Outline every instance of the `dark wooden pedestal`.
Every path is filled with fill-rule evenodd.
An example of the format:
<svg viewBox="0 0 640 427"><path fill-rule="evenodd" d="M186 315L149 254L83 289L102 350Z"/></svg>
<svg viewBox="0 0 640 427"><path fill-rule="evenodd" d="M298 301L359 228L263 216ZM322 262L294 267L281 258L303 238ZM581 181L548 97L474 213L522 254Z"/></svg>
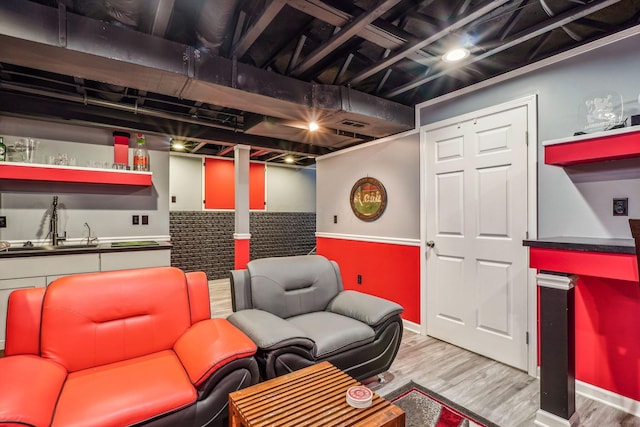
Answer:
<svg viewBox="0 0 640 427"><path fill-rule="evenodd" d="M537 275L537 284L539 288L540 321L540 408L536 415L535 425L550 427L578 426L578 417L575 411L575 367L574 288L577 280L577 276L549 273L542 273Z"/></svg>

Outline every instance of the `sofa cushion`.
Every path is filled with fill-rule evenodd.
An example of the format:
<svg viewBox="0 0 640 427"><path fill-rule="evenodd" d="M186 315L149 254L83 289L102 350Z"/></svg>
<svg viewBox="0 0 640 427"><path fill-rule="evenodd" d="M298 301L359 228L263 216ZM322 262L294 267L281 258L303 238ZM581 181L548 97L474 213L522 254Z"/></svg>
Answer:
<svg viewBox="0 0 640 427"><path fill-rule="evenodd" d="M52 359L63 365L70 372L121 361L172 348L175 342L191 324L188 295L184 273L176 268L167 267L73 275L57 279L48 287L44 297L41 336L41 352L43 357Z"/></svg>
<svg viewBox="0 0 640 427"><path fill-rule="evenodd" d="M305 314L286 319L292 324L307 334L315 343L314 356L320 358L330 356L331 354L344 351L348 349L357 347L373 341L375 336L374 330L366 324L348 317L333 313L323 311Z"/></svg>
<svg viewBox="0 0 640 427"><path fill-rule="evenodd" d="M85 427L89 419L92 426L101 427L127 426L178 410L194 403L197 397L196 391L173 350L169 350L90 369L78 371L69 375L59 399L52 426Z"/></svg>
<svg viewBox="0 0 640 427"><path fill-rule="evenodd" d="M251 277L251 292L253 308L268 311L282 318L286 318L310 312L325 310L329 302L341 291L340 282L336 271L329 260L321 256L315 255L301 256L257 259L248 263L247 268Z"/></svg>
<svg viewBox="0 0 640 427"><path fill-rule="evenodd" d="M291 346L300 346L310 350L314 348L314 342L307 336L305 332L296 327L290 322L266 311L255 309L246 309L234 313L229 316L228 320L250 337L253 342L262 350L271 350Z"/></svg>
<svg viewBox="0 0 640 427"><path fill-rule="evenodd" d="M17 355L9 357L0 358L0 380L2 384L0 388L0 425L17 425L42 427L50 425L53 412L61 390L67 376L66 370L60 364L31 355Z"/></svg>

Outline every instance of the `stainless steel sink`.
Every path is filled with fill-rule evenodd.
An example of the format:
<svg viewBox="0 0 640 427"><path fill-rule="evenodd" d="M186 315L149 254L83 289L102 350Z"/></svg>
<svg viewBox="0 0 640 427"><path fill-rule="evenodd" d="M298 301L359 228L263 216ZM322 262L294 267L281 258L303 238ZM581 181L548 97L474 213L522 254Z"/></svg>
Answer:
<svg viewBox="0 0 640 427"><path fill-rule="evenodd" d="M3 251L14 252L39 251L51 251L66 250L77 249L94 248L99 245L96 243L89 244L66 244L54 246L53 245L31 246L13 246Z"/></svg>

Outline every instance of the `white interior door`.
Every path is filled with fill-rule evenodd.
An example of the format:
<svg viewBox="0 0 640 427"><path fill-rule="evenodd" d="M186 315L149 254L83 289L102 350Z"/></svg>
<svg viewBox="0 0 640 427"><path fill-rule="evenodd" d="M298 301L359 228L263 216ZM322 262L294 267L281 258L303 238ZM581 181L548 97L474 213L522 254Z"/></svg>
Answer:
<svg viewBox="0 0 640 427"><path fill-rule="evenodd" d="M426 246L426 326L427 334L523 370L527 370L527 290L528 254L522 243L527 231L527 105L519 106L440 127L432 126L423 130L425 180Z"/></svg>

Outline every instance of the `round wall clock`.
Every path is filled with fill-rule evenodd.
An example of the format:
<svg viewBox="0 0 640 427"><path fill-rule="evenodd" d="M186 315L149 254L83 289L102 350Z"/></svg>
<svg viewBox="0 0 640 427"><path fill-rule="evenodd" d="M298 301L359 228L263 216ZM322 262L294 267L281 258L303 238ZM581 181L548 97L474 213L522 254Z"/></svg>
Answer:
<svg viewBox="0 0 640 427"><path fill-rule="evenodd" d="M382 215L386 207L387 201L387 196L385 188L381 182L374 178L366 177L358 180L352 188L350 196L350 203L353 213L360 219L364 221L374 221Z"/></svg>

